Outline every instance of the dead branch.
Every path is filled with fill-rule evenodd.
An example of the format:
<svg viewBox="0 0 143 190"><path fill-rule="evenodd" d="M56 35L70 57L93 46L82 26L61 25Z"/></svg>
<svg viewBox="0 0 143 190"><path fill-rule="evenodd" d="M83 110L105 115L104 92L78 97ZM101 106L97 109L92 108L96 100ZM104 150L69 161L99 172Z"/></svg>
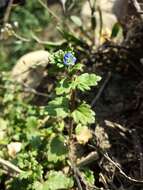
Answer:
<svg viewBox="0 0 143 190"><path fill-rule="evenodd" d="M95 150L94 152L92 152L85 157L81 159L77 162L77 167L82 167L87 165L93 162L99 158L98 154Z"/></svg>
<svg viewBox="0 0 143 190"><path fill-rule="evenodd" d="M8 6L5 13L3 21L4 23L4 25L8 22L10 14L12 7L12 3L13 5L14 0L10 0L8 4Z"/></svg>
<svg viewBox="0 0 143 190"><path fill-rule="evenodd" d="M0 159L0 163L1 165L6 167L10 169L19 174L23 171L16 166L10 162L1 158Z"/></svg>
<svg viewBox="0 0 143 190"><path fill-rule="evenodd" d="M106 86L111 78L112 74L111 76L111 72L109 72L104 82L99 90L97 94L93 100L91 104L92 107L94 107L94 105L95 105L97 101L100 97Z"/></svg>
<svg viewBox="0 0 143 190"><path fill-rule="evenodd" d="M132 178L126 174L125 173L119 166L119 164L111 159L108 154L109 153L107 153L103 154L104 157L116 167L117 170L118 168L119 173L128 181L134 183L143 183L143 180L139 180Z"/></svg>

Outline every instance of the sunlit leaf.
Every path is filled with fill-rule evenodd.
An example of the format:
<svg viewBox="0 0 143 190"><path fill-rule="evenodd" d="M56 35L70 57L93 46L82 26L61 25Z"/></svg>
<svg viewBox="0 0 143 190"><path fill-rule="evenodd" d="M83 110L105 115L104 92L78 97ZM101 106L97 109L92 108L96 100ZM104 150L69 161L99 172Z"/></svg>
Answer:
<svg viewBox="0 0 143 190"><path fill-rule="evenodd" d="M95 115L94 111L92 111L90 106L88 104L84 103L80 105L77 109L73 111L72 115L74 120L77 124L80 123L84 125L90 124L95 122Z"/></svg>
<svg viewBox="0 0 143 190"><path fill-rule="evenodd" d="M96 86L97 84L101 79L101 77L94 74L83 73L85 74L81 74L80 76L77 76L76 80L74 82L76 87L82 91L89 90L90 90L92 86Z"/></svg>
<svg viewBox="0 0 143 190"><path fill-rule="evenodd" d="M33 185L34 189L37 190L43 190L43 184L38 181L35 181Z"/></svg>
<svg viewBox="0 0 143 190"><path fill-rule="evenodd" d="M7 128L8 122L2 118L0 118L0 130L3 130Z"/></svg>
<svg viewBox="0 0 143 190"><path fill-rule="evenodd" d="M73 16L72 14L71 19L74 23L75 24L79 27L80 27L82 26L82 22L80 18L74 15Z"/></svg>
<svg viewBox="0 0 143 190"><path fill-rule="evenodd" d="M76 133L76 137L77 141L81 144L86 144L89 140L90 138L91 140L92 136L91 130L89 130L87 126L83 126L80 124L76 127L75 131Z"/></svg>
<svg viewBox="0 0 143 190"><path fill-rule="evenodd" d="M95 181L95 179L93 171L89 170L91 169L85 168L84 167L84 172L83 170L82 174L89 185L94 185Z"/></svg>
<svg viewBox="0 0 143 190"><path fill-rule="evenodd" d="M33 129L31 128L36 128L38 124L38 119L36 117L32 116L30 118L29 116L26 120L26 125L27 127Z"/></svg>
<svg viewBox="0 0 143 190"><path fill-rule="evenodd" d="M69 93L71 89L70 82L68 79L64 79L62 80L61 80L57 86L56 90L56 94L59 95L66 93Z"/></svg>
<svg viewBox="0 0 143 190"><path fill-rule="evenodd" d="M55 171L50 171L48 174L48 178L46 182L44 183L43 188L42 190L65 190L69 189L73 187L73 182L72 178L67 177L67 176L60 171L59 172Z"/></svg>

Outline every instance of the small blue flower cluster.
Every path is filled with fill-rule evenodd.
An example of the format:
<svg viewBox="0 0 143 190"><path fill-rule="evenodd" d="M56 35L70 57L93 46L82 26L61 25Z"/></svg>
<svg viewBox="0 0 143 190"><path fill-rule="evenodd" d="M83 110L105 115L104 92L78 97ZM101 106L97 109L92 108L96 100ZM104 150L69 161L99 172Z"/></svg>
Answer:
<svg viewBox="0 0 143 190"><path fill-rule="evenodd" d="M69 66L73 66L75 63L77 59L76 60L76 56L75 58L74 56L71 52L67 52L64 56L63 60L64 64L65 65Z"/></svg>

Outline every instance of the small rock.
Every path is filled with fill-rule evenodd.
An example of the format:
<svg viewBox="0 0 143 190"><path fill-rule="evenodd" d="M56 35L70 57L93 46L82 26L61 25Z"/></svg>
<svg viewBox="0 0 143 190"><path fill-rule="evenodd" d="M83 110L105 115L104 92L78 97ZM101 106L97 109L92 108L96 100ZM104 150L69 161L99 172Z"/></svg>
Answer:
<svg viewBox="0 0 143 190"><path fill-rule="evenodd" d="M50 55L48 51L43 50L39 50L37 51L31 52L27 54L26 54L19 59L13 69L11 73L12 79L17 82L27 87L33 88L35 89L40 83L45 75L45 69L49 62L49 55Z"/></svg>
<svg viewBox="0 0 143 190"><path fill-rule="evenodd" d="M7 145L8 151L9 156L14 157L15 157L18 152L20 152L22 145L22 143L18 142L11 142L11 143Z"/></svg>

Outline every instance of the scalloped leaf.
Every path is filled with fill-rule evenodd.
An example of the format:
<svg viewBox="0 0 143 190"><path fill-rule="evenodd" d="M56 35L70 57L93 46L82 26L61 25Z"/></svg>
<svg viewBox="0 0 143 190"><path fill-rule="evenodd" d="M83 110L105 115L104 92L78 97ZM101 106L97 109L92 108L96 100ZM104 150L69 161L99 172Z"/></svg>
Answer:
<svg viewBox="0 0 143 190"><path fill-rule="evenodd" d="M69 93L71 89L70 82L68 79L64 79L60 81L56 88L56 93L57 95L61 95L65 93L65 94Z"/></svg>
<svg viewBox="0 0 143 190"><path fill-rule="evenodd" d="M46 182L44 183L43 188L42 190L66 190L72 188L74 183L72 178L68 177L60 171L56 172L58 171L50 171L48 174L48 178Z"/></svg>
<svg viewBox="0 0 143 190"><path fill-rule="evenodd" d="M69 100L65 97L58 97L48 103L48 107L47 105L46 110L47 111L49 116L64 118L68 116L69 110L69 102L68 102Z"/></svg>
<svg viewBox="0 0 143 190"><path fill-rule="evenodd" d="M63 161L67 156L68 150L66 146L64 141L65 141L64 137L62 136L57 136L53 138L52 138L48 146L48 161L53 162L55 163L59 161Z"/></svg>
<svg viewBox="0 0 143 190"><path fill-rule="evenodd" d="M75 122L75 123L79 124L80 123L84 125L90 124L95 122L95 113L88 104L84 103L82 103L77 109L72 112L72 116Z"/></svg>
<svg viewBox="0 0 143 190"><path fill-rule="evenodd" d="M97 74L93 74L83 73L85 74L81 74L79 77L78 75L74 82L76 87L80 90L82 91L89 90L90 90L92 86L96 86L101 79L101 77L96 75Z"/></svg>

